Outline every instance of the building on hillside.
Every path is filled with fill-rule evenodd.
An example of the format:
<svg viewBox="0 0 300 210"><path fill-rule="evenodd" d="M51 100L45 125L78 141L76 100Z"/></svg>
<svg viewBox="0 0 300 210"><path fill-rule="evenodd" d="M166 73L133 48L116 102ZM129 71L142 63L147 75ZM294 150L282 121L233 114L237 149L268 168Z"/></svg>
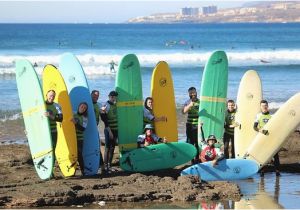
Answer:
<svg viewBox="0 0 300 210"><path fill-rule="evenodd" d="M202 14L204 15L217 13L217 6L204 6L206 7L202 7Z"/></svg>
<svg viewBox="0 0 300 210"><path fill-rule="evenodd" d="M180 15L185 16L198 16L199 14L199 8L185 7L186 8L181 8L180 13Z"/></svg>

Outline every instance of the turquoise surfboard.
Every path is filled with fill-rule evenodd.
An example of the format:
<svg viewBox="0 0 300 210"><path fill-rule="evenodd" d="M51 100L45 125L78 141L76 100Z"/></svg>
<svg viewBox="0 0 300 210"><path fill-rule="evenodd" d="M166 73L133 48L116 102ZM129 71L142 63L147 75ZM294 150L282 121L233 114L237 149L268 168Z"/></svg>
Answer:
<svg viewBox="0 0 300 210"><path fill-rule="evenodd" d="M29 145L35 169L39 177L44 180L50 178L53 170L53 163L54 157L50 130L49 125L48 118L44 116L46 109L43 95L41 86L37 75L32 65L29 61L23 59L16 62L16 79L19 97L26 131Z"/></svg>
<svg viewBox="0 0 300 210"><path fill-rule="evenodd" d="M163 169L172 168L179 165L183 164L193 159L196 154L196 149L193 145L186 143L170 142L172 143L164 143L153 145L148 146L143 148L139 148L126 153L121 156L120 161L120 165L122 169L126 171L139 172L153 171Z"/></svg>
<svg viewBox="0 0 300 210"><path fill-rule="evenodd" d="M255 161L243 159L226 159L221 161L219 161L217 166L213 167L211 163L212 162L207 162L194 165L191 166L185 169L181 172L181 175L195 175L199 176L201 180L210 181L233 180L247 179L247 178L251 177L257 173L259 169L259 166Z"/></svg>
<svg viewBox="0 0 300 210"><path fill-rule="evenodd" d="M87 81L84 72L80 63L74 55L70 53L66 53L61 56L59 63L59 69L65 81L71 101L73 112L76 113L78 106L81 102L86 102L88 105L88 123L87 127L84 132L83 153L84 167L84 175L93 175L97 174L99 168L100 150L99 138L93 106Z"/></svg>
<svg viewBox="0 0 300 210"><path fill-rule="evenodd" d="M118 93L117 105L118 127L118 144L120 152L129 151L137 147L137 136L143 133L143 105L142 82L140 69L140 65L137 57L133 54L128 55L124 56L120 63L116 78L116 90Z"/></svg>
<svg viewBox="0 0 300 210"><path fill-rule="evenodd" d="M215 135L219 143L223 136L224 130L224 125L226 106L227 95L228 73L228 62L227 57L224 51L215 51L211 56L207 62L203 73L200 94L199 119L199 125L202 121L203 125L204 136L206 140L209 135L213 134ZM200 145L202 137L200 126L199 126L198 131L198 141Z"/></svg>

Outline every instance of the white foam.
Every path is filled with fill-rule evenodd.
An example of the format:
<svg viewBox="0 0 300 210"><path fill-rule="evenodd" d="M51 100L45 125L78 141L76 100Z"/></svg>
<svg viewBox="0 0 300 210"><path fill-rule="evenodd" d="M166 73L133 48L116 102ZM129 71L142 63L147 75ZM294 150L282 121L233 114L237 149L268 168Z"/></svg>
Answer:
<svg viewBox="0 0 300 210"><path fill-rule="evenodd" d="M275 109L276 110L280 108L285 102L269 102L269 109Z"/></svg>
<svg viewBox="0 0 300 210"><path fill-rule="evenodd" d="M300 50L265 50L263 51L228 51L227 54L229 62L229 66L249 66L272 65L300 65ZM135 53L138 57L142 67L154 67L159 61L164 60L172 67L195 67L204 66L212 52L212 51L207 52L175 51L139 51ZM102 74L110 74L109 63L113 60L118 63L120 62L125 53L125 52L114 53L110 52L100 52L93 53L88 53L76 54L83 67L87 75ZM37 63L38 67L35 68L40 75L44 66L47 64L52 64L58 67L59 59L61 54L50 54L48 55L27 55L23 56L19 55L0 55L0 74L14 74L14 64L17 59L23 58L28 59L32 64Z"/></svg>
<svg viewBox="0 0 300 210"><path fill-rule="evenodd" d="M7 115L4 115L4 117L0 118L0 121L3 122L11 121L15 120L20 119L22 118L22 114L20 113L16 113L18 114L9 115L11 116Z"/></svg>

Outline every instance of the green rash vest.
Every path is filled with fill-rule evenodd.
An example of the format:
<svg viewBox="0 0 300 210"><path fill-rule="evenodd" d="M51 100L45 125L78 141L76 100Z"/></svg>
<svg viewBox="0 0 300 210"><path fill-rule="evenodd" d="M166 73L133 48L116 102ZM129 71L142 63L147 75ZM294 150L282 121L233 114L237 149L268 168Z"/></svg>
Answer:
<svg viewBox="0 0 300 210"><path fill-rule="evenodd" d="M96 102L97 103L93 103L93 106L96 119L97 125L99 124L100 120L100 108L98 103Z"/></svg>
<svg viewBox="0 0 300 210"><path fill-rule="evenodd" d="M47 101L45 102L47 111L51 113L51 115L53 115L55 117L54 120L53 120L49 118L48 118L49 120L51 133L52 132L54 133L57 132L57 123L55 122L62 122L62 112L60 107L59 104L52 102L54 103L48 103Z"/></svg>
<svg viewBox="0 0 300 210"><path fill-rule="evenodd" d="M198 98L194 103L192 107L188 112L187 123L190 124L194 125L198 125L199 109L200 101Z"/></svg>
<svg viewBox="0 0 300 210"><path fill-rule="evenodd" d="M87 126L87 118L82 115L78 114L74 114L74 120L75 118L77 122L75 126L76 127L76 131L77 141L83 141L84 139L84 130Z"/></svg>
<svg viewBox="0 0 300 210"><path fill-rule="evenodd" d="M114 104L108 101L107 104L109 104L109 109L107 115L108 122L108 126L109 126L111 130L115 130L116 131L118 130L117 121L117 108L116 104Z"/></svg>
<svg viewBox="0 0 300 210"><path fill-rule="evenodd" d="M270 113L269 112L267 113L259 113L257 116L256 121L258 124L258 129L262 129L265 125L271 118L272 117Z"/></svg>
<svg viewBox="0 0 300 210"><path fill-rule="evenodd" d="M234 124L235 122L235 118L236 110L232 111L234 112L229 112L228 109L225 115L225 132L230 135L234 135L234 128L229 127L229 126Z"/></svg>

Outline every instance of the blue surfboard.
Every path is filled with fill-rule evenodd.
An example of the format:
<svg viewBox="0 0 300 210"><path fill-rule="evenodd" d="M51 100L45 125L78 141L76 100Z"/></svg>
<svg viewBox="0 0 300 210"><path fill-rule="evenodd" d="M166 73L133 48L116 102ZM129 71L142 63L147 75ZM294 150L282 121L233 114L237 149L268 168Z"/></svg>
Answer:
<svg viewBox="0 0 300 210"><path fill-rule="evenodd" d="M201 180L210 181L231 180L235 180L246 179L250 177L251 177L258 172L259 168L259 166L255 161L243 159L226 159L221 161L219 161L217 166L213 167L211 163L211 162L200 163L200 164L193 165L185 169L181 172L181 175L198 175Z"/></svg>
<svg viewBox="0 0 300 210"><path fill-rule="evenodd" d="M84 72L80 63L74 55L70 53L66 53L61 56L59 64L59 68L64 79L69 93L74 113L76 113L78 106L81 102L86 102L88 105L88 124L86 129L84 132L83 152L84 168L84 175L93 175L97 174L99 168L100 148L98 131L91 97L87 81Z"/></svg>

